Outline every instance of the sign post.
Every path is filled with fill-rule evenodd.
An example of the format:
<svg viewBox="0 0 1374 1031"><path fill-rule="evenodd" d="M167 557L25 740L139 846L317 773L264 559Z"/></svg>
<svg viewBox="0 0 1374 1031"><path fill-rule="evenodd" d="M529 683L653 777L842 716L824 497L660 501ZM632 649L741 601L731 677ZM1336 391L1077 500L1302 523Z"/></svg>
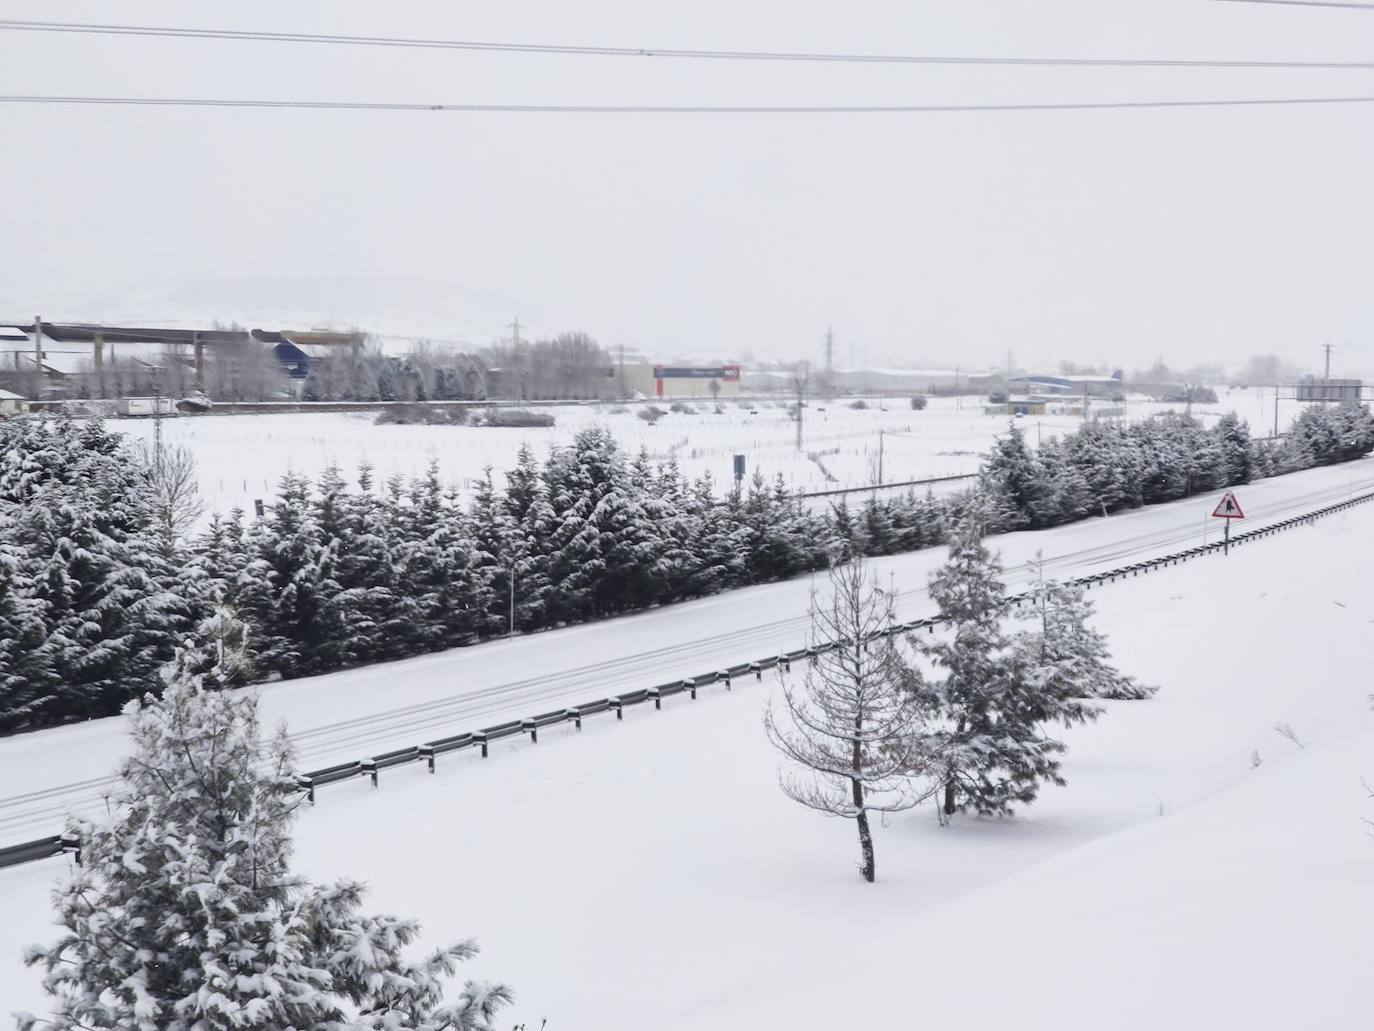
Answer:
<svg viewBox="0 0 1374 1031"><path fill-rule="evenodd" d="M1225 520L1224 527L1224 554L1229 556L1229 543L1230 525L1233 520L1242 520L1246 517L1238 500L1232 491L1227 491L1220 500L1212 513L1213 517Z"/></svg>
<svg viewBox="0 0 1374 1031"><path fill-rule="evenodd" d="M733 469L734 477L737 487L741 485L745 476L746 458L744 454L735 454L733 457Z"/></svg>

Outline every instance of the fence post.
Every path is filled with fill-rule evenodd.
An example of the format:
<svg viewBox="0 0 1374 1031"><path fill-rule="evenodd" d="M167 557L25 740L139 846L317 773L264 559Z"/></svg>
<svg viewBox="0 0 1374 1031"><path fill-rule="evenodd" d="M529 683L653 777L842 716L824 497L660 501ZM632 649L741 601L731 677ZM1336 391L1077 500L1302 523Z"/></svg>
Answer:
<svg viewBox="0 0 1374 1031"><path fill-rule="evenodd" d="M487 735L482 732L477 732L472 735L474 741L480 744L481 750L481 757L484 759L488 757L488 750L489 744Z"/></svg>
<svg viewBox="0 0 1374 1031"><path fill-rule="evenodd" d="M364 759L359 762L360 772L370 775L371 785L374 788L378 787L378 770L376 762L371 759Z"/></svg>
<svg viewBox="0 0 1374 1031"><path fill-rule="evenodd" d="M435 750L433 746L429 745L420 745L417 749L418 755L427 760L428 773L432 774L435 773Z"/></svg>
<svg viewBox="0 0 1374 1031"><path fill-rule="evenodd" d="M298 788L305 791L307 795L307 800L311 805L315 804L315 786L312 778L307 776L301 776L297 778Z"/></svg>
<svg viewBox="0 0 1374 1031"><path fill-rule="evenodd" d="M618 721L623 720L623 702L618 698L612 698L608 700L608 706L616 711L616 717Z"/></svg>

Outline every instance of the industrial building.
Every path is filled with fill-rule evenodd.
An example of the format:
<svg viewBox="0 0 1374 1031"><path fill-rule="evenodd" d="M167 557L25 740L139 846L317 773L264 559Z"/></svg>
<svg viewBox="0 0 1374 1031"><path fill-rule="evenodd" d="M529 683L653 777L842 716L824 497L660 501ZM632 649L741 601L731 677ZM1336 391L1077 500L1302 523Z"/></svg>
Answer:
<svg viewBox="0 0 1374 1031"><path fill-rule="evenodd" d="M741 393L742 369L738 364L703 366L634 363L619 366L617 370L619 391L626 396L690 399L708 399L737 396Z"/></svg>
<svg viewBox="0 0 1374 1031"><path fill-rule="evenodd" d="M1363 385L1361 379L1318 379L1310 375L1305 377L1295 386L1295 400L1307 402L1324 402L1361 401L1363 394Z"/></svg>

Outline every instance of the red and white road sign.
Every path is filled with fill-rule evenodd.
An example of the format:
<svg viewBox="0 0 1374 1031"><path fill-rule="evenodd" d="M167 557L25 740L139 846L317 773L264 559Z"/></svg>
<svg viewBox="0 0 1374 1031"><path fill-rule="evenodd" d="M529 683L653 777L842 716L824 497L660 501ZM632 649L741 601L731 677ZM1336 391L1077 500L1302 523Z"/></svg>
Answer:
<svg viewBox="0 0 1374 1031"><path fill-rule="evenodd" d="M1219 501L1211 516L1224 519L1244 519L1245 515L1236 496L1231 491L1227 491Z"/></svg>

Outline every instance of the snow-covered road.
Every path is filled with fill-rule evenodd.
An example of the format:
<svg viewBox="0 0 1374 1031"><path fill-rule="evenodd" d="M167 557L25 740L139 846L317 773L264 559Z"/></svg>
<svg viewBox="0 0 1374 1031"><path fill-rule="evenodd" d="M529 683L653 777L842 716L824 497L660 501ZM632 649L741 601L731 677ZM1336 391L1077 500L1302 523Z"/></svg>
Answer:
<svg viewBox="0 0 1374 1031"><path fill-rule="evenodd" d="M286 721L297 749L300 769L308 770L554 708L706 672L802 646L810 578L745 589L628 617L258 688L266 722ZM0 739L0 846L59 832L66 812L87 812L99 805L103 789L125 746L123 721L112 718ZM1214 499L1201 497L1040 532L1005 535L997 539L1011 585L1025 583L1038 553L1053 576L1078 576L1188 547L1221 532L1209 515ZM1365 460L1254 483L1238 491L1249 517L1243 528L1252 529L1374 487L1374 461ZM925 588L928 573L944 559L941 548L874 561L877 572L897 587L899 617L908 620L931 614Z"/></svg>

